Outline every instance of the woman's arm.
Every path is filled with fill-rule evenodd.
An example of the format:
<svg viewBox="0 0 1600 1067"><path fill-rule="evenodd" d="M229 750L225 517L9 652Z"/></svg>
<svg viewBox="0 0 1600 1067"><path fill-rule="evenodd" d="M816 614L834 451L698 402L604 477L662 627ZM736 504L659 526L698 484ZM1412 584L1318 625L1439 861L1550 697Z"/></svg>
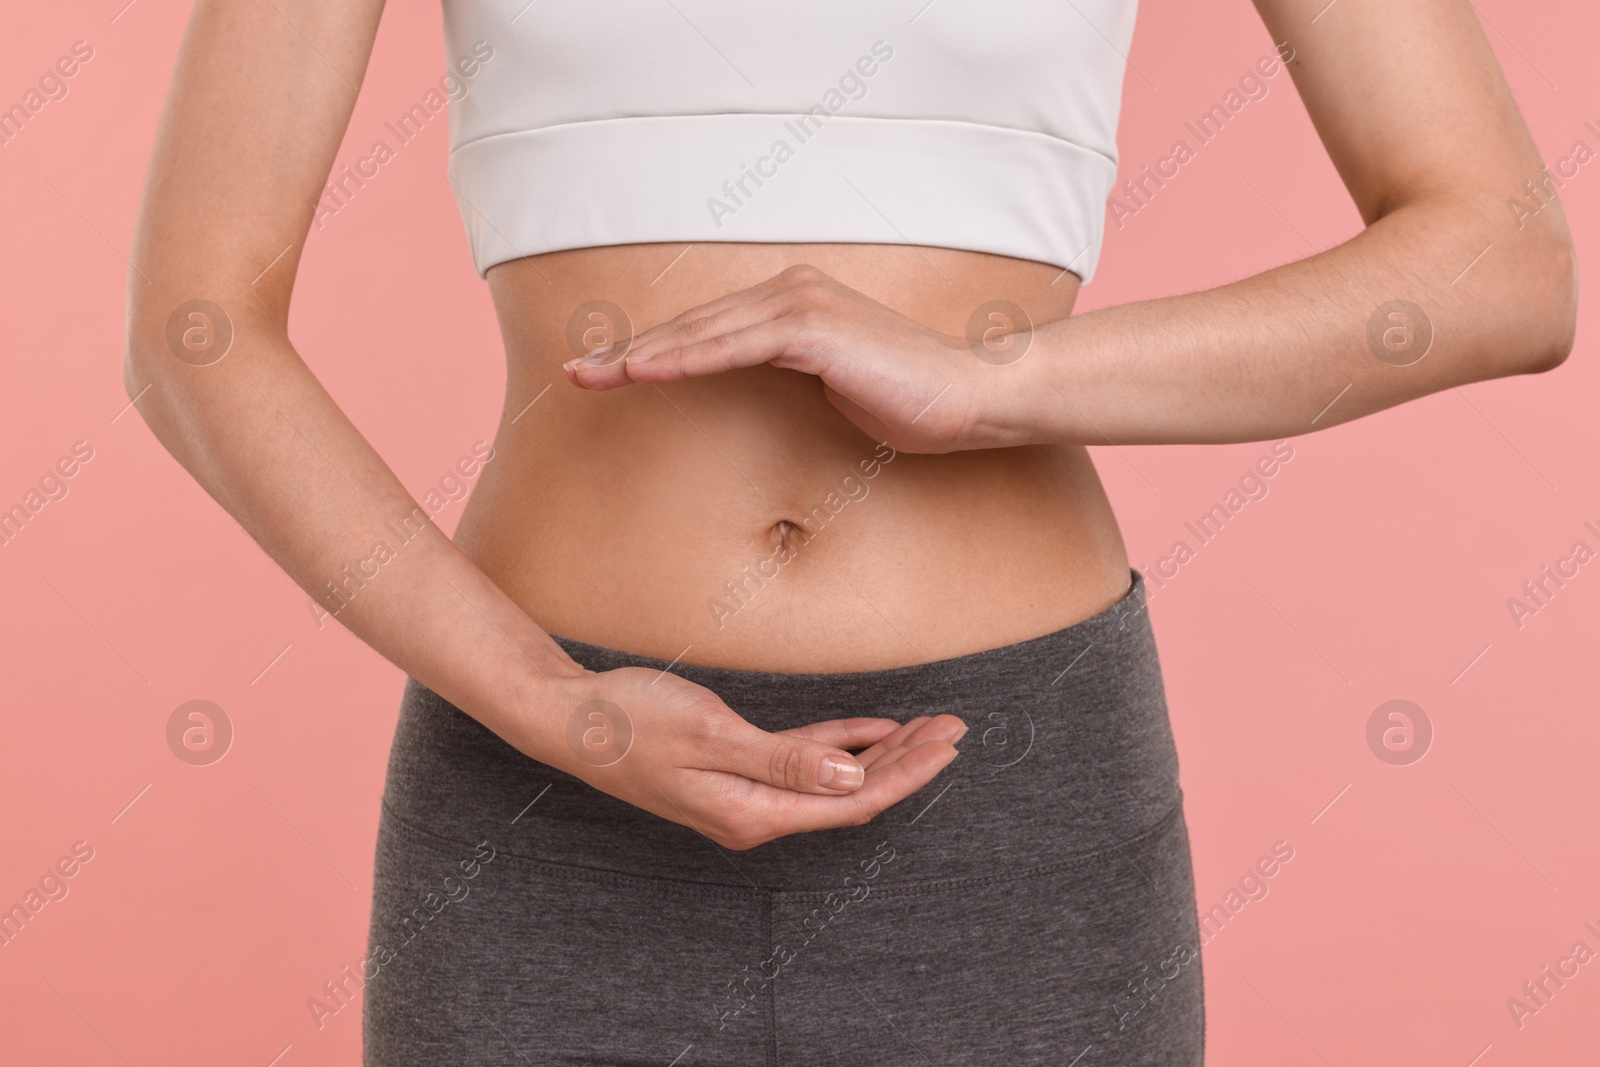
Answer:
<svg viewBox="0 0 1600 1067"><path fill-rule="evenodd" d="M1336 247L1217 289L1106 308L1038 328L1008 348L1027 353L1014 363L975 357L972 341L928 329L809 267L795 268L638 335L621 363L610 353L567 365L573 381L589 389L672 380L765 362L821 376L830 400L866 433L903 451L935 452L1036 443L1212 443L1269 439L1324 428L1463 382L1552 369L1571 351L1576 317L1577 265L1561 206L1548 194L1537 212L1508 209L1543 180L1542 163L1467 0L1256 0L1268 29L1294 53L1289 68L1328 151L1367 224L1360 234ZM1410 362L1428 331L1432 344L1420 361ZM1413 304L1425 317L1384 304Z"/></svg>
<svg viewBox="0 0 1600 1067"><path fill-rule="evenodd" d="M435 528L303 363L286 334L291 290L315 203L351 113L382 11L382 0L227 2L202 1L193 8L154 146L132 251L124 373L127 391L157 438L299 584L356 634L426 685L503 734L517 733L534 749L550 747L539 720L518 711L540 705L552 680L576 678L582 671ZM394 550L392 560L368 563L380 541Z"/></svg>
<svg viewBox="0 0 1600 1067"><path fill-rule="evenodd" d="M1513 213L1507 202L1531 202L1526 183L1540 186L1544 166L1467 0L1337 0L1256 0L1273 38L1288 41L1295 54L1288 67L1327 150L1367 225L1357 236L1327 251L1214 290L1108 308L1068 320L1034 338L1044 359L1023 361L1016 397L1033 399L1018 420L1038 440L1124 443L1245 441L1292 435L1341 423L1448 387L1505 375L1546 371L1562 363L1574 344L1578 269L1562 206L1552 198L1535 214ZM1408 364L1431 331L1431 351ZM1405 301L1422 310L1383 309L1390 301Z"/></svg>
<svg viewBox="0 0 1600 1067"><path fill-rule="evenodd" d="M633 669L593 674L582 669L436 527L307 368L290 342L286 326L293 280L318 195L351 114L381 14L382 0L200 0L190 19L154 148L133 248L124 372L128 392L155 435L295 581L377 652L526 753L673 821L694 825L723 843L742 848L786 833L862 822L919 788L952 758L961 720L943 715L905 728L884 719L843 720L776 735L755 729L705 689L674 676ZM621 731L632 739L627 749L593 752L593 737L603 746ZM873 746L858 762L845 749ZM845 769L829 778L830 761Z"/></svg>

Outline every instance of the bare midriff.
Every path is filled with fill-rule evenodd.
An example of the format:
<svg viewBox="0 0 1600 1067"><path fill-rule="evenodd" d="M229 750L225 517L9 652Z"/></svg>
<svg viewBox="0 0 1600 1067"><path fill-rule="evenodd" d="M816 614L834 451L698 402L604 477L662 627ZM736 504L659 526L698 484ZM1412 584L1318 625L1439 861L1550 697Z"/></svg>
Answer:
<svg viewBox="0 0 1600 1067"><path fill-rule="evenodd" d="M1121 535L1093 464L1082 446L1043 445L934 454L896 453L859 430L828 402L817 377L765 365L685 381L590 392L568 382L560 365L578 354L568 337L583 334L590 348L624 332L602 309L572 327L578 310L601 300L624 311L636 332L805 262L932 329L963 337L972 311L991 299L1011 300L1040 325L1069 316L1080 280L1048 264L974 252L900 245L648 244L570 250L508 261L487 273L508 356L507 394L492 459L485 467L455 535L458 545L543 628L553 634L668 660L747 670L830 673L891 668L991 649L1052 632L1104 611L1126 593L1130 574Z"/></svg>

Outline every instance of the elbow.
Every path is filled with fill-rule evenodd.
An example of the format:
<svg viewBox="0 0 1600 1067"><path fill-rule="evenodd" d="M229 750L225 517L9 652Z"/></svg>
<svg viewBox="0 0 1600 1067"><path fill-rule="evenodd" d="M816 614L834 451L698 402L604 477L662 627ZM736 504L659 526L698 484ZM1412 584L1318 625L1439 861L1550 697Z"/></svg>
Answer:
<svg viewBox="0 0 1600 1067"><path fill-rule="evenodd" d="M162 403L174 394L172 375L177 362L169 350L166 332L159 321L152 321L150 307L135 306L129 308L128 323L123 338L122 377L125 393L142 418L159 437L163 418Z"/></svg>
<svg viewBox="0 0 1600 1067"><path fill-rule="evenodd" d="M130 303L123 343L123 379L125 390L131 400L190 368L211 367L220 361L234 345L235 326L233 319L222 307L209 300L195 299L173 306L151 297L143 297Z"/></svg>
<svg viewBox="0 0 1600 1067"><path fill-rule="evenodd" d="M1564 233L1550 238L1539 252L1528 257L1520 277L1506 294L1512 305L1511 317L1515 320L1514 336L1520 338L1513 347L1510 372L1516 374L1544 373L1562 365L1574 348L1578 315L1579 279L1576 253L1570 237Z"/></svg>

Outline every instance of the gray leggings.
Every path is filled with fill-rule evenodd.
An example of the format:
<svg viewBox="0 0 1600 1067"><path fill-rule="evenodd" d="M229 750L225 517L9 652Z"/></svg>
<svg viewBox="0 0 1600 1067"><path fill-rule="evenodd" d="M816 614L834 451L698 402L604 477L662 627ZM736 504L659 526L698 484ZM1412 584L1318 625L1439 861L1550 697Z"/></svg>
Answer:
<svg viewBox="0 0 1600 1067"><path fill-rule="evenodd" d="M885 1067L975 1064L1186 1067L1202 1063L1204 1023L1196 909L1175 752L1142 577L1133 571L1131 591L1105 612L1055 633L989 651L899 669L841 674L780 674L678 665L675 672L714 691L753 724L772 731L839 716L955 713L971 726L956 760L931 785L862 826L792 836L742 852L723 851L698 833L635 808L522 754L412 679L405 693L389 765L377 850L368 956L343 985L349 1000L364 999L365 1064L639 1067ZM666 662L558 638L576 661L593 670Z"/></svg>

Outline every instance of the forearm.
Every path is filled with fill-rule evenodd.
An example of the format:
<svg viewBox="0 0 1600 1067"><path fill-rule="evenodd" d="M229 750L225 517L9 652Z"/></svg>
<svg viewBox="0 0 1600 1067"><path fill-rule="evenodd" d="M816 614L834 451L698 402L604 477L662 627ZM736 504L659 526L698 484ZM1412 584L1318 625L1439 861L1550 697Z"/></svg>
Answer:
<svg viewBox="0 0 1600 1067"><path fill-rule="evenodd" d="M1502 203L1487 197L1471 202L1426 201L1397 208L1338 247L1216 289L1102 309L1036 330L1028 356L995 376L1026 441L1087 444L1218 443L1271 439L1322 429L1461 383L1552 368L1571 350L1577 288L1574 261L1558 203L1520 230ZM1425 313L1408 345L1403 325L1377 310L1395 300L1409 301ZM1423 332L1431 327L1431 347L1415 362Z"/></svg>
<svg viewBox="0 0 1600 1067"><path fill-rule="evenodd" d="M563 765L566 716L585 680L584 672L436 527L311 373L289 342L286 325L293 286L315 202L347 125L378 25L383 0L279 0L264 6L200 0L191 15L152 152L130 258L123 376L127 390L156 437L308 595L374 650L528 754Z"/></svg>
<svg viewBox="0 0 1600 1067"><path fill-rule="evenodd" d="M126 366L127 389L156 437L306 593L378 653L530 755L559 763L566 716L559 710L576 703L569 681L583 673L550 638L440 531L307 369L277 324L242 301L230 301L235 338L225 358L209 366L191 366L166 351L157 301L136 307Z"/></svg>

